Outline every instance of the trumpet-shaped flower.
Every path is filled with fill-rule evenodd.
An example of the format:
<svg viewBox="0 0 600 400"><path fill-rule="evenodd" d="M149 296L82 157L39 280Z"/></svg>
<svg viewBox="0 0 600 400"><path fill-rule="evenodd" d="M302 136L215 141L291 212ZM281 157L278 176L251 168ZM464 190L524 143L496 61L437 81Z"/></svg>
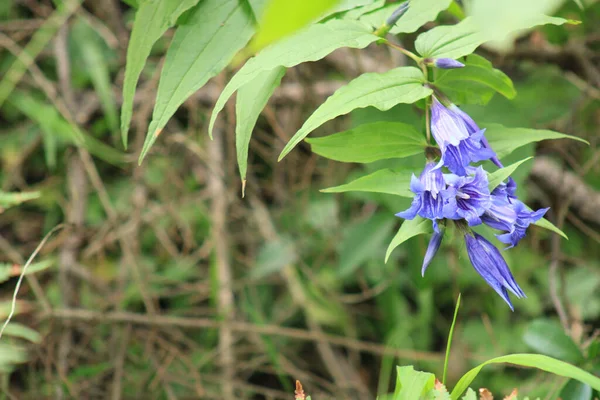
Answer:
<svg viewBox="0 0 600 400"><path fill-rule="evenodd" d="M415 195L410 208L402 212L397 213L396 216L409 220L414 219L417 214L424 218L433 220L435 225L435 220L443 218L442 212L443 210L443 200L441 192L445 189L446 185L444 181L444 177L440 169L435 169L435 163L431 162L426 164L424 169L418 178L413 174L410 185L410 189Z"/></svg>
<svg viewBox="0 0 600 400"><path fill-rule="evenodd" d="M495 156L494 152L483 144L484 136L484 130L480 130L476 132L471 132L471 130L463 118L458 114L440 103L434 95L431 110L432 116L431 131L441 151L442 155L441 159L437 167L446 166L451 172L464 177L467 173L466 168L470 163L489 159Z"/></svg>
<svg viewBox="0 0 600 400"><path fill-rule="evenodd" d="M443 214L444 218L455 220L465 219L471 227L482 223L481 217L491 204L490 192L489 192L487 175L482 167L468 169L473 174L466 176L459 176L452 174L448 174L444 175L445 182L449 185L443 193L445 203L443 207Z"/></svg>
<svg viewBox="0 0 600 400"><path fill-rule="evenodd" d="M508 266L497 248L483 237L476 233L467 233L464 237L469 258L474 268L484 279L502 298L514 312L513 306L508 295L508 291L511 291L516 297L521 298L526 297L524 293L515 280Z"/></svg>

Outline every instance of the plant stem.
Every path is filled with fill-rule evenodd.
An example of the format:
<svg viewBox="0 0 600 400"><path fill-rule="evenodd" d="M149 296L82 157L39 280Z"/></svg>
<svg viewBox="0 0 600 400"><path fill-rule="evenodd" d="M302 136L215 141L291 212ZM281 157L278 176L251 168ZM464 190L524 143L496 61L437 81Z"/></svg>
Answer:
<svg viewBox="0 0 600 400"><path fill-rule="evenodd" d="M422 64L421 63L422 58L411 52L399 46L389 42L389 41L385 40L384 43L389 46L401 52L405 55L413 60L418 64Z"/></svg>

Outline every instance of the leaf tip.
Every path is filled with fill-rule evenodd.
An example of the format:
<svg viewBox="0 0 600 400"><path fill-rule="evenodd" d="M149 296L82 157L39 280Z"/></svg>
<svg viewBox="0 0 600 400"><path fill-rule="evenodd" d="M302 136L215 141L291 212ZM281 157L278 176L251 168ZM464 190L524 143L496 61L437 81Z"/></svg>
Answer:
<svg viewBox="0 0 600 400"><path fill-rule="evenodd" d="M245 196L245 192L247 180L246 179L242 179L242 198L246 197Z"/></svg>

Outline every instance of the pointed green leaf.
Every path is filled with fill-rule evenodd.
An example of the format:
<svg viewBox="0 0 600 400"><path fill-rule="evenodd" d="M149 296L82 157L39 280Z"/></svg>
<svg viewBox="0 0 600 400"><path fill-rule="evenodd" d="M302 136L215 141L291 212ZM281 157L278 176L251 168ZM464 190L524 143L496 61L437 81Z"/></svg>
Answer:
<svg viewBox="0 0 600 400"><path fill-rule="evenodd" d="M133 28L128 46L123 91L123 100L121 116L121 133L124 146L127 147L128 132L133 110L133 100L138 80L153 46L157 40L161 38L167 29L175 24L177 19L181 14L195 5L199 0L142 0L136 13Z"/></svg>
<svg viewBox="0 0 600 400"><path fill-rule="evenodd" d="M254 51L261 49L267 45L295 32L309 23L321 17L329 10L333 9L340 0L270 0L267 5L264 14L260 20L259 28L251 46Z"/></svg>
<svg viewBox="0 0 600 400"><path fill-rule="evenodd" d="M534 157L529 157L522 160L488 174L489 190L492 191L502 182L508 178L520 165Z"/></svg>
<svg viewBox="0 0 600 400"><path fill-rule="evenodd" d="M523 128L511 128L505 127L499 124L487 124L485 135L491 147L496 153L499 159L508 155L518 148L527 144L543 140L554 139L573 139L584 143L589 144L586 140L577 137L548 130L542 130Z"/></svg>
<svg viewBox="0 0 600 400"><path fill-rule="evenodd" d="M423 153L427 144L423 135L410 125L396 122L376 122L361 125L353 129L324 137L307 139L307 142L311 145L312 151L324 157L338 161L349 162L368 163L384 159L409 157L416 154Z"/></svg>
<svg viewBox="0 0 600 400"><path fill-rule="evenodd" d="M549 230L558 234L564 238L568 240L568 236L561 230L552 223L546 219L542 218L533 224L535 225L545 229Z"/></svg>
<svg viewBox="0 0 600 400"><path fill-rule="evenodd" d="M238 0L203 0L190 11L186 22L178 27L166 57L165 64L161 73L157 97L152 119L140 158L140 163L164 127L180 105L218 73L230 62L237 52L247 44L254 32L254 22L247 9L247 4Z"/></svg>
<svg viewBox="0 0 600 400"><path fill-rule="evenodd" d="M279 84L286 70L284 67L278 67L274 69L261 72L256 78L239 89L236 100L236 142L237 160L240 173L242 180L246 179L249 146L252 133L257 120L262 110L275 89Z"/></svg>
<svg viewBox="0 0 600 400"><path fill-rule="evenodd" d="M338 193L354 191L383 193L396 195L407 198L411 198L415 195L409 189L412 172L409 169L401 170L381 169L345 184L320 190L321 192L328 193Z"/></svg>
<svg viewBox="0 0 600 400"><path fill-rule="evenodd" d="M565 362L557 360L547 356L535 354L514 354L491 359L470 370L458 381L451 394L453 400L459 399L461 394L465 391L477 376L483 367L490 364L501 363L508 363L522 366L535 368L552 373L556 375L571 378L589 385L596 390L600 390L600 378L597 377L579 368Z"/></svg>
<svg viewBox="0 0 600 400"><path fill-rule="evenodd" d="M363 48L380 38L375 36L367 26L356 21L340 20L332 20L325 23L312 25L281 41L277 42L262 50L259 54L248 61L229 82L218 99L210 119L209 128L209 135L212 136L215 120L229 98L240 88L257 77L261 72L271 70L281 66L290 68L303 62L314 61L321 59L335 50L342 47Z"/></svg>
<svg viewBox="0 0 600 400"><path fill-rule="evenodd" d="M501 71L493 68L492 64L484 58L478 55L472 54L467 57L465 63L465 67L455 69L439 71L437 78L434 85L440 89L455 102L462 104L486 104L490 99L495 91L510 99L514 98L516 94L513 84L510 78Z"/></svg>
<svg viewBox="0 0 600 400"><path fill-rule="evenodd" d="M405 220L397 233L391 242L386 252L385 260L386 264L390 255L395 248L409 239L418 235L431 233L433 230L432 221L417 216L412 220Z"/></svg>
<svg viewBox="0 0 600 400"><path fill-rule="evenodd" d="M522 29L539 25L549 24L560 25L571 21L561 18L551 17L544 15L538 15L530 17L526 23L516 24L505 24L502 31L498 30L494 32L494 36L483 34L480 23L472 17L467 18L455 25L451 25L439 26L420 35L415 42L416 49L421 56L432 58L451 58L455 59L472 53L477 47L486 42L492 40L498 40L512 32Z"/></svg>
<svg viewBox="0 0 600 400"><path fill-rule="evenodd" d="M572 338L565 333L562 327L558 322L546 319L538 319L529 323L523 336L523 340L532 350L540 353L549 356L568 362L575 364L580 363L584 358L583 354Z"/></svg>
<svg viewBox="0 0 600 400"><path fill-rule="evenodd" d="M428 96L432 93L431 89L423 85L423 73L415 67L400 67L384 73L365 73L339 89L331 96L309 117L284 148L279 157L279 161L311 132L327 121L356 109L372 106L382 111L386 111L399 103L411 103Z"/></svg>

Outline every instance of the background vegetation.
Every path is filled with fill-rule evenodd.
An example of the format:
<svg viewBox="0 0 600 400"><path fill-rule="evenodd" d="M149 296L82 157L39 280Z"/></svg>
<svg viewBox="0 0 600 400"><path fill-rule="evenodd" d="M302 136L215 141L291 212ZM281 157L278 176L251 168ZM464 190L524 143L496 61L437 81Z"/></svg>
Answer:
<svg viewBox="0 0 600 400"><path fill-rule="evenodd" d="M7 318L18 274L43 237L60 222L67 225L49 239L30 268L18 296L17 314L0 341L0 381L4 398L125 398L292 399L295 378L314 399L368 399L391 391L396 365L410 364L441 376L446 342L458 293L463 293L449 363L448 382L455 383L465 371L490 358L511 353L536 352L570 362L596 374L600 373L600 134L600 3L565 1L555 11L558 16L582 21L580 25L548 26L524 33L504 47L488 46L477 51L514 80L517 95L513 101L496 95L486 104L464 107L477 122L552 129L586 139L590 144L561 140L523 146L506 163L537 155L515 173L521 194L531 207L552 207L547 217L570 237L568 241L535 226L520 246L504 254L527 298L516 301L514 314L472 269L459 237L446 239L424 278L419 273L428 237L413 238L384 261L386 248L400 222L393 214L406 208L411 200L387 194L360 193L332 194L318 191L383 167L422 168L422 157L353 165L322 159L305 142L277 163L280 152L310 113L341 85L364 72L383 72L407 62L402 53L374 43L364 50L339 49L320 61L291 68L260 116L251 141L244 198L236 161L234 108L229 102L216 123L212 142L207 135L209 113L241 58L188 99L169 121L143 163L138 166L156 96L160 72L174 31L168 29L153 47L135 94L128 150L122 146L119 119L128 43L137 1L96 1L4 0L0 3L0 282L0 317ZM491 366L480 374L472 387L486 387L501 397L516 388L531 397L591 400L591 387L537 371ZM423 112L415 105L399 105L385 112L365 107L321 126L314 135L324 135L378 120L399 121L422 127ZM457 5L437 16L440 22L454 23ZM402 36L403 46L413 48L414 34Z"/></svg>

